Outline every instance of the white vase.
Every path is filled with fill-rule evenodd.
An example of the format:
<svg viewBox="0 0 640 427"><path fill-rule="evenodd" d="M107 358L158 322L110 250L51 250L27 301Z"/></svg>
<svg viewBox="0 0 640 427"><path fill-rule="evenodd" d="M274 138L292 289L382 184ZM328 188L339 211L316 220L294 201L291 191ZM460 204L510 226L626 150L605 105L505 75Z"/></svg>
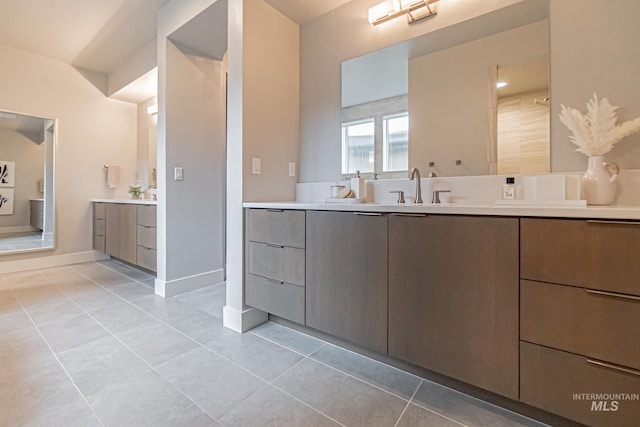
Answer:
<svg viewBox="0 0 640 427"><path fill-rule="evenodd" d="M588 159L588 167L581 181L581 189L582 199L586 200L588 205L610 205L613 201L615 197L617 183L616 183L619 172L619 167L616 163L604 161L604 156L590 156Z"/></svg>

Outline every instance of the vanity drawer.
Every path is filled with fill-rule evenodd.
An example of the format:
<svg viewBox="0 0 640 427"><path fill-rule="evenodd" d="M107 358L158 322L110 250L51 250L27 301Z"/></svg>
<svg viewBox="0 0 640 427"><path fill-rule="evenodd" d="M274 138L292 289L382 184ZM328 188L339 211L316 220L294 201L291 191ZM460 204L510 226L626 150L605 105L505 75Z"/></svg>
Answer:
<svg viewBox="0 0 640 427"><path fill-rule="evenodd" d="M275 315L301 324L305 323L305 288L269 279L251 274L247 274L245 286L246 304L261 310L271 313Z"/></svg>
<svg viewBox="0 0 640 427"><path fill-rule="evenodd" d="M640 261L640 222L571 220L522 218L521 223L521 278L531 280L563 284L593 289L636 295L640 295Z"/></svg>
<svg viewBox="0 0 640 427"><path fill-rule="evenodd" d="M157 249L157 229L154 227L150 227L141 225L137 225L137 245L145 247L151 249Z"/></svg>
<svg viewBox="0 0 640 427"><path fill-rule="evenodd" d="M105 203L93 203L93 217L96 218L102 219L106 219L106 208Z"/></svg>
<svg viewBox="0 0 640 427"><path fill-rule="evenodd" d="M285 210L257 209L249 209L247 220L247 234L250 241L264 242L299 248L305 248L305 211Z"/></svg>
<svg viewBox="0 0 640 427"><path fill-rule="evenodd" d="M151 227L157 227L157 206L153 205L138 205L137 208L137 224L146 226Z"/></svg>
<svg viewBox="0 0 640 427"><path fill-rule="evenodd" d="M93 218L93 233L99 235L104 236L106 233L106 224L105 219L97 218Z"/></svg>
<svg viewBox="0 0 640 427"><path fill-rule="evenodd" d="M527 341L607 361L640 370L640 333L635 325L640 325L640 298L612 294L580 288L527 281L521 281L520 312L520 338Z"/></svg>
<svg viewBox="0 0 640 427"><path fill-rule="evenodd" d="M105 243L105 236L103 235L93 234L93 249L97 251L104 252L102 253L106 252Z"/></svg>
<svg viewBox="0 0 640 427"><path fill-rule="evenodd" d="M596 360L524 342L520 343L520 401L573 420L595 427L626 426L638 426L640 419L640 400L613 400L596 399L592 396L585 396L581 399L576 395L585 394L627 394L636 397L640 391L640 372L601 364Z"/></svg>
<svg viewBox="0 0 640 427"><path fill-rule="evenodd" d="M147 269L151 271L156 272L157 268L157 253L155 249L151 249L141 246L137 246L137 259L136 264L141 267Z"/></svg>
<svg viewBox="0 0 640 427"><path fill-rule="evenodd" d="M305 251L301 249L263 243L249 242L249 273L301 286L305 286Z"/></svg>

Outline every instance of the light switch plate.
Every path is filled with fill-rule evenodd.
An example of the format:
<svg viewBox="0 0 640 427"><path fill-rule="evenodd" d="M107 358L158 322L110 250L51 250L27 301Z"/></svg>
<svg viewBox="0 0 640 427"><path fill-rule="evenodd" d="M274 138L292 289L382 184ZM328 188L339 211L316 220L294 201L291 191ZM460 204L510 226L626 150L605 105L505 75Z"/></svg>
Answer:
<svg viewBox="0 0 640 427"><path fill-rule="evenodd" d="M175 167L174 170L174 180L179 181L183 180L183 168L181 167Z"/></svg>
<svg viewBox="0 0 640 427"><path fill-rule="evenodd" d="M289 177L295 177L296 171L295 166L295 162L289 162L288 167L288 171Z"/></svg>
<svg viewBox="0 0 640 427"><path fill-rule="evenodd" d="M252 157L252 173L257 175L261 174L261 159L259 158L254 157L253 159Z"/></svg>

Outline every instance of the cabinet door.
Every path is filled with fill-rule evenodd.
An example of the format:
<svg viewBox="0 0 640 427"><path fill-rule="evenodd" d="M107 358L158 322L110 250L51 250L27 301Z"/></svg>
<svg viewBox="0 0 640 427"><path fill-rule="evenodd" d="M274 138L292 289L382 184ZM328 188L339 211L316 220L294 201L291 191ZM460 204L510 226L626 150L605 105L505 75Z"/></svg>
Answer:
<svg viewBox="0 0 640 427"><path fill-rule="evenodd" d="M306 325L357 344L383 353L387 352L387 283L388 261L387 253L388 225L386 215L362 215L344 212L310 211L307 215L307 242Z"/></svg>
<svg viewBox="0 0 640 427"><path fill-rule="evenodd" d="M522 279L562 284L640 296L640 288L637 281L640 274L640 222L578 220L523 218L521 222L521 235Z"/></svg>
<svg viewBox="0 0 640 427"><path fill-rule="evenodd" d="M628 426L638 426L640 419L640 403L637 398L640 387L640 371L627 368L542 346L521 342L521 401L531 405L593 427Z"/></svg>
<svg viewBox="0 0 640 427"><path fill-rule="evenodd" d="M508 218L454 216L426 216L418 217L395 214L389 217L389 354L423 367L514 399L518 399L518 288L519 284L518 235L518 219Z"/></svg>
<svg viewBox="0 0 640 427"><path fill-rule="evenodd" d="M106 232L105 237L105 250L108 255L119 258L120 256L120 242L119 238L120 232L120 204L106 203L105 210L105 228Z"/></svg>
<svg viewBox="0 0 640 427"><path fill-rule="evenodd" d="M629 367L640 370L640 333L637 328L629 325L640 325L640 298L626 295L567 286L527 281L521 281L520 300L520 336L522 340Z"/></svg>
<svg viewBox="0 0 640 427"><path fill-rule="evenodd" d="M136 263L136 253L137 249L136 238L137 216L136 205L107 203L106 206L106 234L105 245L106 253L112 256L131 263Z"/></svg>
<svg viewBox="0 0 640 427"><path fill-rule="evenodd" d="M120 206L119 251L119 258L130 263L135 264L137 259L137 206L132 204L121 204Z"/></svg>

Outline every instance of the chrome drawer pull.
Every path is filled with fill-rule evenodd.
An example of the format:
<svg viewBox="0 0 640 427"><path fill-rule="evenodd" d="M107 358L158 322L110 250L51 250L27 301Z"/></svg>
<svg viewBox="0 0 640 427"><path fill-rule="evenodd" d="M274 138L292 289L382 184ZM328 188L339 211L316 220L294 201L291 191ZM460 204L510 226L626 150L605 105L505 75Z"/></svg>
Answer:
<svg viewBox="0 0 640 427"><path fill-rule="evenodd" d="M613 297L624 299L632 300L636 301L640 301L640 297L629 295L610 292L593 290L587 289L586 291L587 293L599 295Z"/></svg>
<svg viewBox="0 0 640 427"><path fill-rule="evenodd" d="M586 359L587 362L591 364L618 371L630 374L637 376L640 376L640 371L639 371L632 369L622 367L599 361L590 359Z"/></svg>
<svg viewBox="0 0 640 427"><path fill-rule="evenodd" d="M281 249L285 247L284 246L276 244L266 243L267 246L273 248L277 248Z"/></svg>
<svg viewBox="0 0 640 427"><path fill-rule="evenodd" d="M393 213L390 215L401 217L426 217L429 215L425 214L417 214L399 213Z"/></svg>
<svg viewBox="0 0 640 427"><path fill-rule="evenodd" d="M279 281L274 279L266 278L266 280L272 283L282 285L285 283L281 281Z"/></svg>
<svg viewBox="0 0 640 427"><path fill-rule="evenodd" d="M266 209L267 212L271 212L275 213L284 212L284 210L282 209Z"/></svg>
<svg viewBox="0 0 640 427"><path fill-rule="evenodd" d="M382 216L385 214L380 213L368 212L353 212L354 215L369 216Z"/></svg>
<svg viewBox="0 0 640 427"><path fill-rule="evenodd" d="M632 225L636 226L640 225L640 222L617 221L615 220L588 220L585 222L589 223L598 224L607 224L628 225Z"/></svg>

